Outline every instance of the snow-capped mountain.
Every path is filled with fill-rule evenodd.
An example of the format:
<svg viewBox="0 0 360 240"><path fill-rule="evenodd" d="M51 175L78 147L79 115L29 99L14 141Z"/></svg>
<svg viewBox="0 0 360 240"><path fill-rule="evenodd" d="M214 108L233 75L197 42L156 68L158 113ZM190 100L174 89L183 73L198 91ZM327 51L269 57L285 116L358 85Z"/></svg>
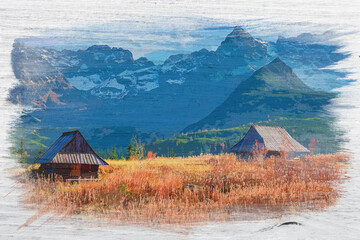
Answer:
<svg viewBox="0 0 360 240"><path fill-rule="evenodd" d="M58 134L59 129L76 126L85 131L101 144L117 141L122 143L127 142L133 133L141 134L145 132L150 136L158 135L169 136L180 131L186 127L203 119L223 103L240 84L251 77L255 72L278 56L309 86L308 71L301 72L301 69L311 69L321 76L329 75L333 78L321 78L318 82L338 79L337 73L321 69L347 56L336 52L336 47L312 43L308 44L297 40L302 38L280 39L275 43L270 43L254 38L241 27L235 27L214 52L204 49L188 54L171 55L163 64L157 65L145 58L134 59L130 51L104 45L95 45L81 51L64 50L60 51L37 47L30 47L18 40L14 43L12 58L13 70L20 83L10 92L9 101L38 107L23 117L22 128L37 128L44 135ZM249 97L262 97L261 93L253 96Z"/></svg>
<svg viewBox="0 0 360 240"><path fill-rule="evenodd" d="M73 87L82 91L88 91L92 94L100 97L109 98L122 98L128 94L132 94L136 95L138 91L150 91L158 86L158 68L150 61L145 58L134 60L131 52L120 48L111 48L107 46L94 45L85 50L71 51L68 50L58 51L52 49L38 48L31 48L20 42L15 42L12 54L12 61L14 71L22 86L31 86L36 85L34 90L40 86L44 89L49 90L64 89ZM16 95L27 103L42 100L37 99L33 99L29 96L22 96L22 94L26 95L25 91L20 92L15 89ZM44 95L41 91L40 96Z"/></svg>

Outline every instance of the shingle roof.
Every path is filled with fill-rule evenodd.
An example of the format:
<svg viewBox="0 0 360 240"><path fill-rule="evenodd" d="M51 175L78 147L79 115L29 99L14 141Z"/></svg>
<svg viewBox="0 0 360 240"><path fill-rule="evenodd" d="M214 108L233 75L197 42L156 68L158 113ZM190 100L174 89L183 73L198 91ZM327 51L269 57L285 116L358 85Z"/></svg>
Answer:
<svg viewBox="0 0 360 240"><path fill-rule="evenodd" d="M100 165L107 165L107 163L99 157L97 155L90 153L59 153L55 155L56 156L52 159L51 163L57 163L76 164L81 164Z"/></svg>
<svg viewBox="0 0 360 240"><path fill-rule="evenodd" d="M72 152L74 153L63 153L59 152L78 134L83 138L79 131L77 129L76 131L64 132L50 147L36 162L39 163L55 163L78 164L102 165L109 165L90 148L92 152L84 153Z"/></svg>
<svg viewBox="0 0 360 240"><path fill-rule="evenodd" d="M62 148L68 143L72 140L76 133L76 131L72 131L74 132L66 132L62 134L62 136L57 139L50 147L37 161L39 163L49 163Z"/></svg>
<svg viewBox="0 0 360 240"><path fill-rule="evenodd" d="M283 151L295 153L309 153L309 150L302 145L290 136L288 132L284 128L280 127L266 126L256 125L252 125L247 134L243 137L241 141L234 145L229 151L236 152L249 152L254 150L254 145L256 140L264 144L267 151L272 151L279 152Z"/></svg>

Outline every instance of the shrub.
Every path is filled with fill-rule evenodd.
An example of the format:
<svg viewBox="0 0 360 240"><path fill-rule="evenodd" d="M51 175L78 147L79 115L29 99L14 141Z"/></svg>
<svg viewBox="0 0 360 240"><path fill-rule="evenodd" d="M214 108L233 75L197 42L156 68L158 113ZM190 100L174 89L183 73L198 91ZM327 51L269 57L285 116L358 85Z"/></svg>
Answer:
<svg viewBox="0 0 360 240"><path fill-rule="evenodd" d="M152 159L156 158L157 153L155 152L154 154L152 151L148 151L146 157L145 155L145 159Z"/></svg>

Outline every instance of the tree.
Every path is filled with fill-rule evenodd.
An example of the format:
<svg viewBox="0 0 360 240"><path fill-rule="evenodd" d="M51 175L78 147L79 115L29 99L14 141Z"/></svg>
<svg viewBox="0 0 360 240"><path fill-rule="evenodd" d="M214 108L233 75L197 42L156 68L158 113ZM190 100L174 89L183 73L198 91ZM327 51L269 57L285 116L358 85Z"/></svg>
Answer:
<svg viewBox="0 0 360 240"><path fill-rule="evenodd" d="M151 143L154 144L160 140L158 139L160 138L156 137L152 139Z"/></svg>
<svg viewBox="0 0 360 240"><path fill-rule="evenodd" d="M220 145L221 149L221 153L223 153L225 149L225 142L221 142Z"/></svg>
<svg viewBox="0 0 360 240"><path fill-rule="evenodd" d="M37 153L36 159L40 158L44 153L43 148L41 145L38 151L38 155Z"/></svg>
<svg viewBox="0 0 360 240"><path fill-rule="evenodd" d="M268 151L267 150L264 144L265 143L260 142L257 140L255 140L255 144L252 148L252 150L250 151L253 157L253 160L259 162L261 167L263 166L263 162L266 157Z"/></svg>
<svg viewBox="0 0 360 240"><path fill-rule="evenodd" d="M130 141L129 145L127 149L127 157L128 159L132 158L132 157L137 159L141 161L144 157L144 153L145 149L144 145L141 143L141 139L139 139L135 136L134 135Z"/></svg>
<svg viewBox="0 0 360 240"><path fill-rule="evenodd" d="M20 145L17 151L18 155L20 158L20 162L25 163L27 162L27 152L25 150L24 144L24 140L22 136L20 140Z"/></svg>
<svg viewBox="0 0 360 240"><path fill-rule="evenodd" d="M114 145L110 153L110 159L115 160L119 159L117 152L116 145Z"/></svg>
<svg viewBox="0 0 360 240"><path fill-rule="evenodd" d="M319 141L317 140L313 137L312 138L309 144L310 155L311 153L311 155L315 154L315 151L318 145L319 145Z"/></svg>

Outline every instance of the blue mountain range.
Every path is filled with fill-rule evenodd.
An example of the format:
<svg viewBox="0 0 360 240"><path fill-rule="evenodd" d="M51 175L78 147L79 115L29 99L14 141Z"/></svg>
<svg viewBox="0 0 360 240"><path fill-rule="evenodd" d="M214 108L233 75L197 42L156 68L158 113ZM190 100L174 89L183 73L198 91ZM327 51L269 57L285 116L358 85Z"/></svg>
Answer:
<svg viewBox="0 0 360 240"><path fill-rule="evenodd" d="M324 113L323 108L334 95L326 92L345 83L337 81L345 75L324 68L346 58L346 54L338 53L339 46L319 44L320 37L326 37L329 33L318 35L305 34L294 38L280 38L274 43L254 38L242 28L237 25L214 52L204 49L188 54L171 55L164 63L157 65L143 57L135 60L130 51L105 45L95 45L83 50L74 51L68 50L59 51L47 48L28 46L22 41L15 41L12 53L12 64L14 73L20 83L10 91L9 99L13 104L29 105L32 109L24 113L18 126L23 132L27 132L30 139L48 145L50 141L45 138L38 140L35 136L46 136L52 139L65 129L72 127L80 128L96 148L104 148L115 144L125 148L133 134L141 136L146 140L158 137L170 136L181 131L192 131L214 127L232 127L249 122L268 119L269 115L289 117L308 116L318 116Z"/></svg>

